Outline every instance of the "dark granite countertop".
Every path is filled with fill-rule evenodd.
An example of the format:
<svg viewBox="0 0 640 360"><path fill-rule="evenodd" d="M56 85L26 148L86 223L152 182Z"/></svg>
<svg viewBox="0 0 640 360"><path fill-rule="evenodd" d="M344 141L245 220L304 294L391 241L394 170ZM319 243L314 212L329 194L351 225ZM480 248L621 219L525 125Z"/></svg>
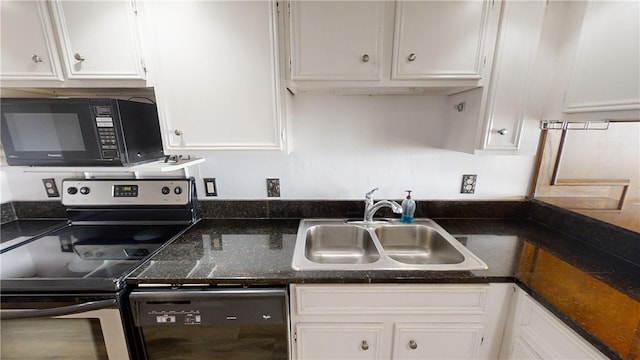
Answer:
<svg viewBox="0 0 640 360"><path fill-rule="evenodd" d="M623 333L615 326L600 327L594 318L612 316L609 324L628 321L629 312L614 313L613 308L627 302L632 316L640 309L640 266L627 261L533 221L521 219L433 219L455 237L488 265L488 270L463 271L294 271L291 264L299 220L202 220L131 273L127 279L127 283L139 285L143 284L262 285L284 285L294 283L470 283L515 282L611 358L625 358L629 340L633 344L634 327ZM582 298L575 298L575 291L582 292Z"/></svg>
<svg viewBox="0 0 640 360"><path fill-rule="evenodd" d="M420 217L431 217L488 265L488 270L443 272L439 271L295 271L290 267L300 218L339 217L353 217L361 215L361 201L282 201L248 202L202 201L201 206L204 218L137 268L126 279L132 285L167 284L178 286L182 284L219 285L285 285L293 283L468 283L515 282L522 288L611 358L636 358L640 339L640 234L533 200L516 202L422 202L416 214ZM16 203L12 205L19 220L2 224L1 243L21 236L30 237L65 224L65 220L23 220L43 208L42 204ZM46 215L59 214L61 206L52 203L47 208ZM222 217L236 217L244 219L226 219Z"/></svg>
<svg viewBox="0 0 640 360"><path fill-rule="evenodd" d="M640 299L640 289L637 282L640 268L559 233L526 219L501 219L493 220L471 219L433 219L489 265L487 270L461 271L385 270L365 271L296 271L290 268L299 220L221 220L203 219L128 276L127 281L133 284L236 284L242 285L306 283L360 283L364 282L473 283L525 281L528 274L522 269L521 256L526 244L546 251L562 260L603 281L635 299Z"/></svg>

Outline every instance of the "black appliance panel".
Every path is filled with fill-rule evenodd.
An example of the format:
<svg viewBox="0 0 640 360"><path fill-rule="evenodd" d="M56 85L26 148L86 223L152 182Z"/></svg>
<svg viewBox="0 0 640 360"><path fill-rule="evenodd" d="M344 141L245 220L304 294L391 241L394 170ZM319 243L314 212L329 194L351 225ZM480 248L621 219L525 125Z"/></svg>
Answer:
<svg viewBox="0 0 640 360"><path fill-rule="evenodd" d="M2 141L9 165L26 165L38 163L42 161L49 163L65 161L81 161L101 158L99 145L95 140L97 136L95 122L86 120L92 118L91 108L87 99L63 99L54 101L48 100L36 101L32 99L2 99Z"/></svg>
<svg viewBox="0 0 640 360"><path fill-rule="evenodd" d="M78 166L82 165L115 166L126 166L162 158L164 156L156 105L115 99L98 98L56 99L6 98L1 100L1 117L2 141L9 165Z"/></svg>
<svg viewBox="0 0 640 360"><path fill-rule="evenodd" d="M190 290L166 290L150 289L133 291L129 297L135 328L142 342L143 355L144 359L288 359L288 340L289 336L287 310L288 300L285 288L271 287L260 288L226 289L207 288Z"/></svg>
<svg viewBox="0 0 640 360"><path fill-rule="evenodd" d="M139 103L122 101L117 101L117 105L120 111L120 123L126 149L124 153L126 163L135 163L149 159L156 159L164 156L157 110L155 105L143 104L149 106L140 106Z"/></svg>

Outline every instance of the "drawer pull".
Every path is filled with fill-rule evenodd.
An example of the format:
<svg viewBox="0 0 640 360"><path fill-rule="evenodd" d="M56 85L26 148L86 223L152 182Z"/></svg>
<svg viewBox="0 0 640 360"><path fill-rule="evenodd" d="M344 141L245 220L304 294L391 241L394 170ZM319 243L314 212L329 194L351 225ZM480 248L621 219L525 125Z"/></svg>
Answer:
<svg viewBox="0 0 640 360"><path fill-rule="evenodd" d="M367 350L369 349L369 346L366 340L363 340L361 346L362 350L366 351Z"/></svg>

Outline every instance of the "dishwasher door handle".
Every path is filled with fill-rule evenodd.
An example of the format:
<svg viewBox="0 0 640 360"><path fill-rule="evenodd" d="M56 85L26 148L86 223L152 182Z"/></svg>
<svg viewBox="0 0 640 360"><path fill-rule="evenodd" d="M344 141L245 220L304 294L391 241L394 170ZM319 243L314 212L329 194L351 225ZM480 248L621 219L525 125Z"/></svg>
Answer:
<svg viewBox="0 0 640 360"><path fill-rule="evenodd" d="M42 317L50 317L68 315L80 313L112 307L117 304L116 298L105 300L95 301L59 307L44 309L22 310L2 310L0 313L0 320L20 319Z"/></svg>

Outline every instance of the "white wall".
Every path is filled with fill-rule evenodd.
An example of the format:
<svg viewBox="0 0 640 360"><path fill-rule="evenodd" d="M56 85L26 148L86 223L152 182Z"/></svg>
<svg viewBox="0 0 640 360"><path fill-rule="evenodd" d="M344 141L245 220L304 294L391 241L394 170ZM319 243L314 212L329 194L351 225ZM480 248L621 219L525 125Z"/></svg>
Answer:
<svg viewBox="0 0 640 360"><path fill-rule="evenodd" d="M0 168L0 203L4 203L12 201L13 199L12 193L9 184L5 171L3 171L3 168Z"/></svg>
<svg viewBox="0 0 640 360"><path fill-rule="evenodd" d="M281 199L363 199L366 192L375 187L379 187L376 198L402 198L404 189L413 189L415 199L504 199L523 198L526 194L534 162L534 156L500 156L474 155L438 149L442 138L446 96L354 96L298 95L291 98L289 118L293 149L290 153L266 152L211 152L201 154L208 160L191 172L198 177L216 177L219 199L267 199L265 178L279 178L281 183ZM7 176L13 200L47 200L41 178L54 177L58 182L63 178L84 175L69 173L58 174L36 173L25 173L17 168L4 168L3 176ZM478 174L476 194L459 194L462 174ZM200 197L205 198L203 189L199 188Z"/></svg>
<svg viewBox="0 0 640 360"><path fill-rule="evenodd" d="M207 157L207 162L199 167L201 175L216 178L220 199L266 199L265 178L280 178L282 199L362 199L368 190L378 186L377 198L402 198L404 189L412 189L416 199L436 199L523 198L526 194L534 162L534 156L480 156L438 149L442 136L446 97L408 96L348 96L298 95L292 98L290 119L294 150L289 154L261 153L214 153ZM479 174L476 194L459 194L462 174Z"/></svg>

